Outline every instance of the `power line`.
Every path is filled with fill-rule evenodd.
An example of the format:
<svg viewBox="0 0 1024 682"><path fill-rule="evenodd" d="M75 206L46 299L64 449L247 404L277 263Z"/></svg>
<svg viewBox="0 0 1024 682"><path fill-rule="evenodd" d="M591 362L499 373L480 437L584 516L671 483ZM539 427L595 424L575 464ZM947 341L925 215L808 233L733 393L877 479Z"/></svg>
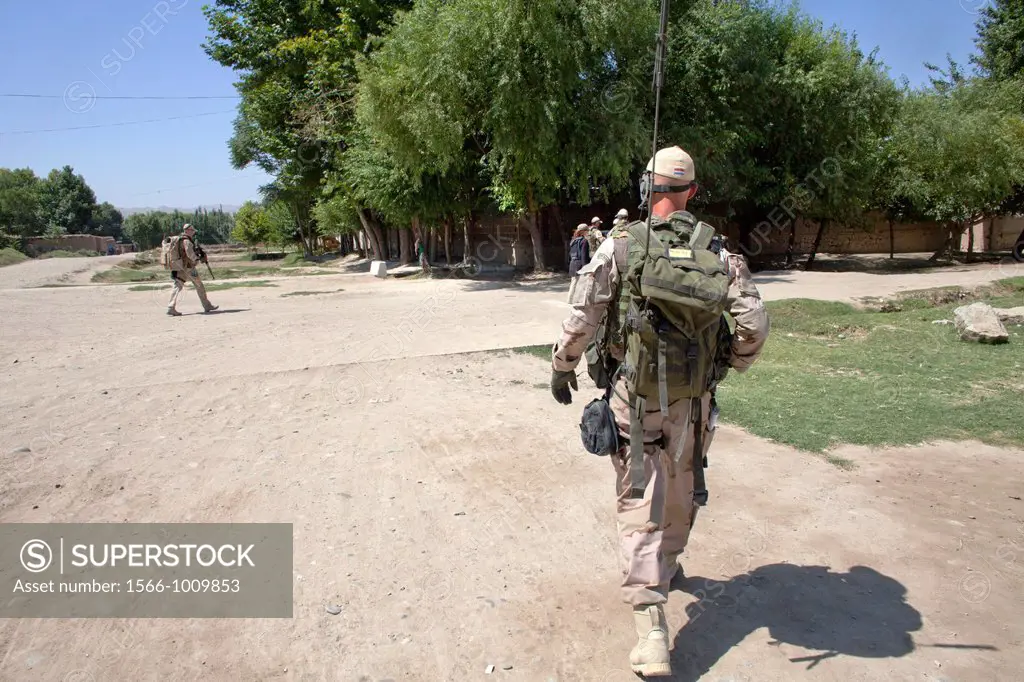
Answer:
<svg viewBox="0 0 1024 682"><path fill-rule="evenodd" d="M201 113L162 118L101 124L60 128L28 130L0 132L0 136L68 131L125 126L184 119L196 118L223 114L228 113L236 113L236 109L222 111Z"/></svg>
<svg viewBox="0 0 1024 682"><path fill-rule="evenodd" d="M89 98L94 99L121 100L201 100L224 99L240 99L241 95L225 96L106 96L90 95ZM48 99L64 99L65 95L22 94L24 93L0 93L0 98L25 98Z"/></svg>

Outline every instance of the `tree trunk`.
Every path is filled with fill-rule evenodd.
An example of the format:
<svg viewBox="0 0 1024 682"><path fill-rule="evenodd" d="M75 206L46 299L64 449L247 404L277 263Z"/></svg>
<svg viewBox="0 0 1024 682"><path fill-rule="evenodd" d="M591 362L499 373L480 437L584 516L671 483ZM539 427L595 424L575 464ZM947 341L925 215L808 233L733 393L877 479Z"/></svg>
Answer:
<svg viewBox="0 0 1024 682"><path fill-rule="evenodd" d="M429 230L429 239L428 262L432 264L437 261L438 236L438 232L435 225L434 229Z"/></svg>
<svg viewBox="0 0 1024 682"><path fill-rule="evenodd" d="M569 263L569 246L571 239L572 230L566 231L563 227L560 208L557 204L553 204L550 208L550 219L549 224L559 235L563 244L563 250L564 262Z"/></svg>
<svg viewBox="0 0 1024 682"><path fill-rule="evenodd" d="M446 265L450 266L452 261L451 256L451 219L445 216L444 223L444 246Z"/></svg>
<svg viewBox="0 0 1024 682"><path fill-rule="evenodd" d="M373 217L368 215L366 209L359 208L357 212L367 237L367 241L374 260L385 260L384 253L384 247L380 229Z"/></svg>
<svg viewBox="0 0 1024 682"><path fill-rule="evenodd" d="M890 259L894 259L894 220L890 219L888 222L889 230L890 252Z"/></svg>
<svg viewBox="0 0 1024 682"><path fill-rule="evenodd" d="M538 215L533 195L532 188L528 188L527 193L528 214L524 218L526 227L530 235L533 249L534 272L542 272L546 271L542 239L541 233L538 224Z"/></svg>
<svg viewBox="0 0 1024 682"><path fill-rule="evenodd" d="M787 248L786 259L786 267L792 267L795 247L797 222L800 218L799 213L791 219L790 226L790 230Z"/></svg>
<svg viewBox="0 0 1024 682"><path fill-rule="evenodd" d="M975 248L974 224L970 223L967 228L968 230L968 245L966 257L966 262L972 262Z"/></svg>
<svg viewBox="0 0 1024 682"><path fill-rule="evenodd" d="M472 211L470 211L467 218L463 224L463 250L462 263L468 263L470 256L471 258L470 243L470 227L474 220L474 215Z"/></svg>
<svg viewBox="0 0 1024 682"><path fill-rule="evenodd" d="M826 219L820 219L819 228L810 254L806 263L805 268L809 272L813 267L814 261L820 245L822 238L827 226L828 220Z"/></svg>
<svg viewBox="0 0 1024 682"><path fill-rule="evenodd" d="M399 230L400 246L400 259L401 265L406 265L412 262L412 254L410 234L411 230L403 228ZM412 231L419 232L419 221L417 217L414 217Z"/></svg>

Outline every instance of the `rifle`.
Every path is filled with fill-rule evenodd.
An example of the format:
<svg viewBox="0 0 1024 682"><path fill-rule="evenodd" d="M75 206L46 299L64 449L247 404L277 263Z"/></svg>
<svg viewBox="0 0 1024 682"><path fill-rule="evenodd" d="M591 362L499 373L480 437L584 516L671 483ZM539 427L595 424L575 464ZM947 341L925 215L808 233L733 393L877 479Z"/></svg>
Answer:
<svg viewBox="0 0 1024 682"><path fill-rule="evenodd" d="M210 275L211 279L215 279L212 269L209 264L207 255L198 242L194 242L194 245L201 262L203 262L206 266Z"/></svg>

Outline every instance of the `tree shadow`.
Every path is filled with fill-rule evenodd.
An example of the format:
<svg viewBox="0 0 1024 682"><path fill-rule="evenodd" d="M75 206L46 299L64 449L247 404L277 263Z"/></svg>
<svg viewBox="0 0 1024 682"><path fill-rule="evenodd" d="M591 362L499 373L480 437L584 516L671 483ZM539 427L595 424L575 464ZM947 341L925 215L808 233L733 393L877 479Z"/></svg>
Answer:
<svg viewBox="0 0 1024 682"><path fill-rule="evenodd" d="M795 664L807 664L808 670L826 659L842 655L870 658L902 657L915 650L911 633L922 628L921 614L906 602L907 588L896 580L867 567L855 566L846 573L831 572L828 567L772 564L724 581L689 576L677 587L699 599L685 607L688 621L677 633L672 654L673 679L687 682L698 679L707 672L732 648L758 629L767 627L774 647L786 644L820 652L790 659Z"/></svg>

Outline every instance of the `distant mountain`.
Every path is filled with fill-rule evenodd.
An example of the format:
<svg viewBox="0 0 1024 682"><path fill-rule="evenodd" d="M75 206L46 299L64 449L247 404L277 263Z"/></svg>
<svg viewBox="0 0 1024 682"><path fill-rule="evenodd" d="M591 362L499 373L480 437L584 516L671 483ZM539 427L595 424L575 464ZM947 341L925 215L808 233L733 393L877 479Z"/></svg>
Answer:
<svg viewBox="0 0 1024 682"><path fill-rule="evenodd" d="M224 204L222 205L208 205L184 207L159 206L153 207L117 207L124 217L137 213L142 213L154 211L172 212L178 210L184 213L191 214L198 208L205 209L210 212L219 208L228 213L235 213L240 209L240 205Z"/></svg>

